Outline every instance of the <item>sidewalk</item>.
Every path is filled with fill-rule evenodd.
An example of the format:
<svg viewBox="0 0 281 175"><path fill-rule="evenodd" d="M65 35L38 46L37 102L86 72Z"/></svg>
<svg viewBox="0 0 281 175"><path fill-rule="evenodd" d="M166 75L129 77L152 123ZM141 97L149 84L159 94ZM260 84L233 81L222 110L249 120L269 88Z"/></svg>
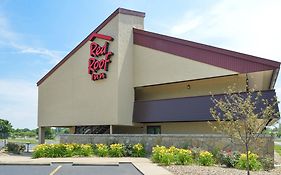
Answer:
<svg viewBox="0 0 281 175"><path fill-rule="evenodd" d="M72 163L78 165L100 165L117 164L121 162L130 162L145 175L173 175L172 173L156 164L152 163L149 159L145 158L136 158L126 157L116 158L112 158L104 157L106 158L96 157L91 157L63 158L44 158L32 159L30 153L25 153L21 155L16 155L10 154L0 153L0 165L13 165L17 164L32 165L42 165L54 163Z"/></svg>

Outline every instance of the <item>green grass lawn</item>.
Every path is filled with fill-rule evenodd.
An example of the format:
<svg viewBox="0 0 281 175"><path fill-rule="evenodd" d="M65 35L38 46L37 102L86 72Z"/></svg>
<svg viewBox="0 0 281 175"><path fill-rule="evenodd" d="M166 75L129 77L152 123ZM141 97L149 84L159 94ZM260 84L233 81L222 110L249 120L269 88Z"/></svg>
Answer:
<svg viewBox="0 0 281 175"><path fill-rule="evenodd" d="M6 140L8 141L6 142L11 142L22 143L26 143L37 144L38 142L39 141L34 138L26 138L28 139L20 138L16 138L14 139L10 138ZM46 139L46 142L49 143L55 143L58 141L54 140ZM1 138L0 141L2 141Z"/></svg>
<svg viewBox="0 0 281 175"><path fill-rule="evenodd" d="M281 146L279 145L275 145L274 148L274 149L281 157Z"/></svg>
<svg viewBox="0 0 281 175"><path fill-rule="evenodd" d="M26 139L22 138L16 138L14 139L9 139L6 141L11 142L22 143L26 143L37 144L38 142L39 141L34 138L30 138Z"/></svg>
<svg viewBox="0 0 281 175"><path fill-rule="evenodd" d="M22 138L16 138L14 139L10 138L6 140L8 141L7 142L23 143L28 143L28 142L32 144L37 144L38 142L39 141L34 138L30 138L26 139ZM0 140L1 141L3 141L3 139Z"/></svg>

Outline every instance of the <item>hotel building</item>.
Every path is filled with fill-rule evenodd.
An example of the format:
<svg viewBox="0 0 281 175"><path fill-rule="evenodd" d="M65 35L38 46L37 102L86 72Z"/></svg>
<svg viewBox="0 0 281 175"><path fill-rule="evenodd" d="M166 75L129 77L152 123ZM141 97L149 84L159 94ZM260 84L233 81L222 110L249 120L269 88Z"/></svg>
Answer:
<svg viewBox="0 0 281 175"><path fill-rule="evenodd" d="M280 63L262 58L168 36L144 30L144 21L145 13L118 8L41 79L37 83L39 96L38 103L38 122L40 142L44 142L44 127L69 127L71 133L84 134L101 134L105 133L116 134L129 133L133 134L140 133L158 134L195 133L205 134L213 132L206 121L214 121L209 111L212 104L210 93L220 96L227 91L228 86L234 86L239 91L246 91L248 87L262 91L264 98L272 98L275 94L274 87L279 71Z"/></svg>

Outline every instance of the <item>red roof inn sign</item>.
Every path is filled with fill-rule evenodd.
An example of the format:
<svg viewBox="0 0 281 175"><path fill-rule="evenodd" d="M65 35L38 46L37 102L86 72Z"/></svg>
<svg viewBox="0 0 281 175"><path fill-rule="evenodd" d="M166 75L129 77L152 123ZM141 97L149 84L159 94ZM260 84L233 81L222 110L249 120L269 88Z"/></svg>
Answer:
<svg viewBox="0 0 281 175"><path fill-rule="evenodd" d="M113 54L113 52L108 52L109 42L106 41L113 41L113 38L105 35L94 33L90 36L90 41L92 42L90 45L90 57L88 61L88 74L92 75L91 76L91 79L94 81L107 78L107 76L105 72L108 71L108 67L111 62L110 58ZM101 46L95 42L94 41L95 38L99 38L105 40L105 42L103 46ZM102 59L100 59L101 56L105 57ZM102 72L99 71L101 70Z"/></svg>

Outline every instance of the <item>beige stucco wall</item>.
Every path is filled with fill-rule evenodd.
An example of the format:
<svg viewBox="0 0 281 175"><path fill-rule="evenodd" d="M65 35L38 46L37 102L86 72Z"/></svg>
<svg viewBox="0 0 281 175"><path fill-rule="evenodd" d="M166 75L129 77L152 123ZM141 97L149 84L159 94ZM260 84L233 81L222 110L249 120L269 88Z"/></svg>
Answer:
<svg viewBox="0 0 281 175"><path fill-rule="evenodd" d="M130 16L131 15L119 14L119 24L118 29L119 31L118 50L118 98L117 102L118 108L118 123L122 125L132 125L133 108L134 102L134 70L133 72L134 66L133 43L133 27L136 28L143 29L144 25L144 21L142 17Z"/></svg>
<svg viewBox="0 0 281 175"><path fill-rule="evenodd" d="M237 91L245 91L246 89L246 75L245 75L239 74L241 75L236 75L223 77L206 79L176 83L154 86L142 87L136 88L135 92L136 96L136 100L145 100L162 99L182 97L197 96L215 94L219 94L227 92L229 86L233 86L235 85ZM186 88L189 84L190 89Z"/></svg>
<svg viewBox="0 0 281 175"><path fill-rule="evenodd" d="M155 123L145 125L147 126L161 126L161 134L209 134L216 133L208 123L209 122L173 122L169 123Z"/></svg>
<svg viewBox="0 0 281 175"><path fill-rule="evenodd" d="M146 134L146 131L145 126L113 126L113 134Z"/></svg>
<svg viewBox="0 0 281 175"><path fill-rule="evenodd" d="M221 68L203 63L171 54L137 45L134 45L134 69L135 83L135 87L166 83L173 82L189 80L200 79L210 77L222 76L226 75L237 74L237 72L232 71Z"/></svg>
<svg viewBox="0 0 281 175"><path fill-rule="evenodd" d="M116 134L146 134L147 132L146 126L161 126L161 134L209 134L216 133L209 124L208 122L169 122L167 123L151 123L143 124L143 126L132 127L120 126L113 126L113 133ZM214 121L211 123L215 125Z"/></svg>
<svg viewBox="0 0 281 175"><path fill-rule="evenodd" d="M268 90L271 82L271 79L273 71L271 70L267 71L265 71L249 73L248 76L249 86L251 89L260 90Z"/></svg>
<svg viewBox="0 0 281 175"><path fill-rule="evenodd" d="M77 51L39 86L38 94L38 126L66 126L89 125L116 125L120 124L127 125L131 125L132 117L134 94L133 88L132 65L132 35L132 27L143 28L143 17L130 16L122 14L118 14L103 28L101 29L99 33L111 36L115 39L110 43L109 50L115 54L111 57L112 62L109 66L109 71L106 73L108 78L104 80L92 81L88 71L89 48L90 42L88 42ZM94 41L103 46L104 40L96 39Z"/></svg>

